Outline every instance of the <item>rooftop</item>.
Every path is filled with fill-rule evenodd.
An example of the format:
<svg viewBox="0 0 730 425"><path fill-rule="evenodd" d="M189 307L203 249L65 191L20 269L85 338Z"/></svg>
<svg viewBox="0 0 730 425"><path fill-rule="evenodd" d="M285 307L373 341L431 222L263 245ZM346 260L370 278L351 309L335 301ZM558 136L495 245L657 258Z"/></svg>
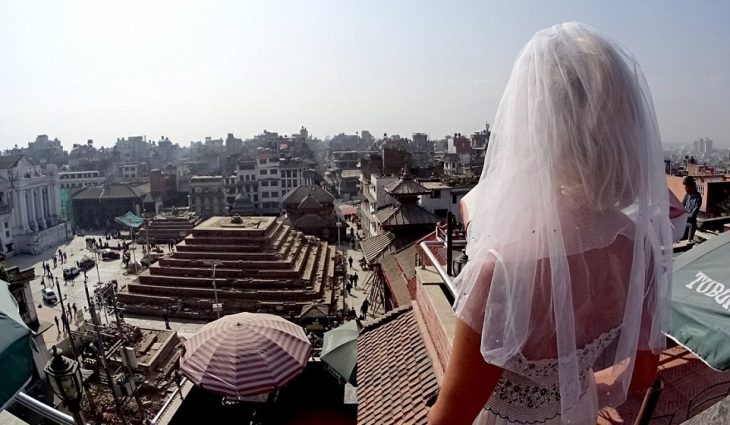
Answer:
<svg viewBox="0 0 730 425"><path fill-rule="evenodd" d="M396 423L406 425L427 424L425 400L439 388L427 345L422 336L417 309L408 305L394 310L367 326L358 337L358 407L357 422L362 425L377 425L389 423Z"/></svg>

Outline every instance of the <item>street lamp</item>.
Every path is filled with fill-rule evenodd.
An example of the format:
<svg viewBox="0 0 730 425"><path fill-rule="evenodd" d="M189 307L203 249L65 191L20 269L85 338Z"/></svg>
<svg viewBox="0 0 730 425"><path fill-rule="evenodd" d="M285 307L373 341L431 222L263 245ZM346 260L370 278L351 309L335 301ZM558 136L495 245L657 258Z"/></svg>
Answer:
<svg viewBox="0 0 730 425"><path fill-rule="evenodd" d="M222 310L222 304L218 301L216 281L216 276L215 278L216 271L216 267L223 265L223 262L219 260L214 260L212 261L206 261L203 263L212 267L212 283L214 290L215 303L213 305L213 311L215 311L217 315L218 319L220 319L220 313Z"/></svg>
<svg viewBox="0 0 730 425"><path fill-rule="evenodd" d="M67 405L73 416L75 424L82 425L86 423L81 412L81 407L80 403L83 390L81 373L78 362L62 355L62 351L55 346L52 347L53 357L46 365L44 369L50 384L53 390Z"/></svg>
<svg viewBox="0 0 730 425"><path fill-rule="evenodd" d="M342 225L341 220L340 222L338 217L336 224L337 230L338 245L338 249L339 249L341 242L340 243L341 233L341 229Z"/></svg>

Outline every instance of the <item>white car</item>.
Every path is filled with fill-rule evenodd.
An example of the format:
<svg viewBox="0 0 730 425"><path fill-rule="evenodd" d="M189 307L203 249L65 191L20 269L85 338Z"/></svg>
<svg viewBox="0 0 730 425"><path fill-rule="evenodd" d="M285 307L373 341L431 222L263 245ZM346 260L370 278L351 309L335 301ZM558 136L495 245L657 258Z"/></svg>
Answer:
<svg viewBox="0 0 730 425"><path fill-rule="evenodd" d="M64 278L69 279L76 277L80 272L79 268L75 266L68 266L63 268L63 274Z"/></svg>
<svg viewBox="0 0 730 425"><path fill-rule="evenodd" d="M44 301L50 305L55 305L58 301L57 295L56 294L54 290L50 288L43 288L42 293L42 297Z"/></svg>

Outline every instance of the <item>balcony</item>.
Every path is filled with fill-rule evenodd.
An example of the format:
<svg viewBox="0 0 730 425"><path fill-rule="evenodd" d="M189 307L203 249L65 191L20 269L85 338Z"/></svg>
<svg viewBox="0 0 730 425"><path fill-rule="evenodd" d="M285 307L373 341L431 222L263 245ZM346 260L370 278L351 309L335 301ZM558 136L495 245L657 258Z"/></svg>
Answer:
<svg viewBox="0 0 730 425"><path fill-rule="evenodd" d="M686 423L693 424L717 424L726 423L722 413L730 403L730 372L718 372L710 368L686 349L668 342L669 347L660 356L658 376L664 383L664 387L652 416L651 423L672 424ZM455 291L444 260L444 243L437 230L436 241L420 243L416 269L416 293L414 303L423 320L423 337L432 348L432 366L440 382L449 359L456 320L452 307ZM605 408L599 412L598 424L607 425L622 423L633 423L642 405L643 395L631 396L623 405L616 408Z"/></svg>

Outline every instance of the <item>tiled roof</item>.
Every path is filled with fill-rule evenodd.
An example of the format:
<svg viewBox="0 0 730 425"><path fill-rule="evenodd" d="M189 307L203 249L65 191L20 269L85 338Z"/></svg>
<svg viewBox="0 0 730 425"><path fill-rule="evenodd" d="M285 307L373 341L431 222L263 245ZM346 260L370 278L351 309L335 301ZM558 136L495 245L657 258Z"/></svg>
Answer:
<svg viewBox="0 0 730 425"><path fill-rule="evenodd" d="M382 219L376 214L376 217L381 224L392 226L428 224L436 224L440 219L429 211L415 204L405 203L398 207L390 214L386 218Z"/></svg>
<svg viewBox="0 0 730 425"><path fill-rule="evenodd" d="M328 224L325 219L320 216L316 214L307 214L297 219L296 222L293 222L294 226L298 228L317 228L328 227ZM294 221L292 217L290 217L290 221Z"/></svg>
<svg viewBox="0 0 730 425"><path fill-rule="evenodd" d="M375 220L381 223L388 219L392 215L399 209L399 205L389 205L375 212L373 216Z"/></svg>
<svg viewBox="0 0 730 425"><path fill-rule="evenodd" d="M416 268L415 261L416 254L418 250L417 244L415 242L409 246L405 248L394 254L407 281L409 281L416 275L415 268Z"/></svg>
<svg viewBox="0 0 730 425"><path fill-rule="evenodd" d="M335 197L317 185L306 185L304 186L300 186L287 193L282 200L282 205L298 205L305 197L310 196L321 204L333 203Z"/></svg>
<svg viewBox="0 0 730 425"><path fill-rule="evenodd" d="M380 269L394 299L394 303L398 306L410 305L411 298L406 279L395 255L391 254L385 256L380 262Z"/></svg>
<svg viewBox="0 0 730 425"><path fill-rule="evenodd" d="M357 344L358 356L358 405L357 424L364 425L398 424L407 425L427 424L425 400L439 387L428 352L420 331L415 314L410 305L392 311L373 323L367 325L358 338Z"/></svg>
<svg viewBox="0 0 730 425"><path fill-rule="evenodd" d="M308 209L317 210L322 209L323 205L310 195L306 195L300 202L298 206L299 209Z"/></svg>
<svg viewBox="0 0 730 425"><path fill-rule="evenodd" d="M98 199L103 191L103 186L88 186L84 188L77 191L73 193L72 198L75 200Z"/></svg>
<svg viewBox="0 0 730 425"><path fill-rule="evenodd" d="M369 263L376 259L391 243L395 239L395 235L391 232L385 232L385 233L361 240L360 243L365 260Z"/></svg>
<svg viewBox="0 0 730 425"><path fill-rule="evenodd" d="M389 194L397 196L398 195L416 195L430 193L430 191L421 185L417 182L409 175L404 175L402 178L385 186L384 188Z"/></svg>
<svg viewBox="0 0 730 425"><path fill-rule="evenodd" d="M303 307L301 313L299 317L302 318L318 318L327 317L329 314L329 309L326 305L320 304L310 304Z"/></svg>
<svg viewBox="0 0 730 425"><path fill-rule="evenodd" d="M111 185L97 186L89 186L81 190L74 193L72 197L74 200L91 199L121 199L144 198L149 192L149 184L145 184L134 186L127 184L109 184Z"/></svg>
<svg viewBox="0 0 730 425"><path fill-rule="evenodd" d="M9 169L14 167L22 157L24 155L9 155L7 156L0 156L0 169Z"/></svg>

